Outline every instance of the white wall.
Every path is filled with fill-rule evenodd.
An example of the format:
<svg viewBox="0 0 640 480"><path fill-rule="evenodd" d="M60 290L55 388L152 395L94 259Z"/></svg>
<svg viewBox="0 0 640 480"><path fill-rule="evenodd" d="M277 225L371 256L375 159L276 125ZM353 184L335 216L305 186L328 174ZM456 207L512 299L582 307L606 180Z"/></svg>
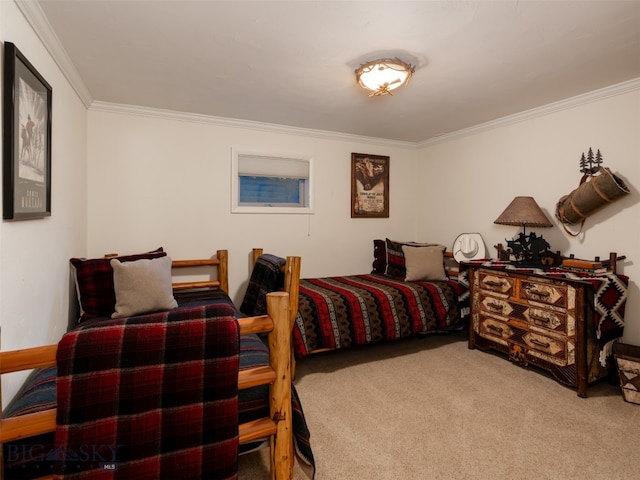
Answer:
<svg viewBox="0 0 640 480"><path fill-rule="evenodd" d="M50 344L58 341L68 324L70 291L68 261L71 256L84 255L86 248L86 211L85 207L86 189L86 110L40 41L13 2L1 1L0 6L0 39L14 43L52 87L52 216L44 219L14 222L2 221L0 227L0 349L6 350ZM2 378L3 406L11 398L22 382L24 374L10 374Z"/></svg>
<svg viewBox="0 0 640 480"><path fill-rule="evenodd" d="M631 277L625 341L640 344L640 324L632 315L640 306L640 297L636 282L639 227L637 223L640 144L637 135L640 125L640 90L622 90L620 94L596 96L539 111L426 145L417 150L413 146L309 134L277 132L246 127L224 126L202 117L114 107L92 108L89 113L89 217L88 236L90 256L107 252L130 253L162 246L175 258L208 255L218 248L229 248L231 295L240 302L248 272L248 254L255 245L280 255L301 255L304 277L366 272L371 266L371 240L386 237L437 242L450 246L460 232L481 232L492 256L494 244L513 238L520 229L492 224L515 195L533 195L553 222L557 199L576 187L580 179L578 160L589 147L602 150L605 164L624 179L632 193L589 218L583 234L573 239L559 227L538 230L555 250L585 258L606 257L611 250L628 257L619 270ZM316 213L312 215L230 214L230 175L232 146L314 156L316 171ZM350 219L350 152L391 155L391 217L387 219Z"/></svg>
<svg viewBox="0 0 640 480"><path fill-rule="evenodd" d="M461 232L480 232L494 257L493 245L514 238L521 230L517 228L492 224L516 195L533 196L554 224L554 228L530 230L543 235L554 251L559 250L565 255L572 253L581 258L607 257L612 250L628 258L619 265L620 271L631 278L627 308L624 341L640 345L640 292L637 285L640 274L640 206L638 202L640 186L640 88L629 92L622 88L620 94L564 109L551 109L510 124L489 128L425 146L419 153L415 189L424 192L415 196L422 213L417 222L418 240L450 242ZM632 193L588 217L581 236L572 237L565 233L555 218L556 204L560 197L571 192L580 182L579 158L591 148L600 150L604 158L604 165L623 178ZM445 199L449 208L440 208ZM443 178L449 178L451 182L444 184Z"/></svg>
<svg viewBox="0 0 640 480"><path fill-rule="evenodd" d="M163 246L173 258L191 258L210 255L220 248L229 249L230 294L234 300L241 301L249 271L249 255L252 247L263 247L265 251L283 256L301 255L304 276L323 276L370 271L374 238L391 237L413 239L414 195L410 187L416 151L414 147L331 136L268 131L244 126L222 126L196 116L179 116L144 110L131 115L115 108L96 109L89 110L88 199L88 239L90 256L99 256L108 252L131 253ZM315 215L265 214L230 214L231 152L233 147L277 153L296 153L313 157L315 173ZM351 152L390 156L390 219L351 219L350 214Z"/></svg>

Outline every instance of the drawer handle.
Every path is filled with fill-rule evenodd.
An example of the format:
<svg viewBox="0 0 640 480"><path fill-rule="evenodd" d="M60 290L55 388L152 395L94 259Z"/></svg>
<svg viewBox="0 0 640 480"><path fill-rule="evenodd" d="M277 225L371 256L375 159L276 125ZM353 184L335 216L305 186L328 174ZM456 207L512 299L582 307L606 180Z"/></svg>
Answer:
<svg viewBox="0 0 640 480"><path fill-rule="evenodd" d="M500 334L504 333L503 332L503 328L492 324L488 324L487 327L487 329L492 330Z"/></svg>
<svg viewBox="0 0 640 480"><path fill-rule="evenodd" d="M550 317L541 316L534 314L530 314L530 318L537 321L545 323L550 323L551 320Z"/></svg>
<svg viewBox="0 0 640 480"><path fill-rule="evenodd" d="M506 284L504 283L506 282L501 281L485 280L483 283L488 286L493 287L500 287Z"/></svg>
<svg viewBox="0 0 640 480"><path fill-rule="evenodd" d="M541 297L547 297L551 294L547 291L539 290L531 287L527 289L530 294L535 295Z"/></svg>
<svg viewBox="0 0 640 480"><path fill-rule="evenodd" d="M488 304L487 302L487 307L491 310L500 312L504 309L504 305L496 303L489 302Z"/></svg>
<svg viewBox="0 0 640 480"><path fill-rule="evenodd" d="M535 338L533 338L529 341L534 344L540 346L544 348L548 348L550 347L550 343L548 342L543 342Z"/></svg>

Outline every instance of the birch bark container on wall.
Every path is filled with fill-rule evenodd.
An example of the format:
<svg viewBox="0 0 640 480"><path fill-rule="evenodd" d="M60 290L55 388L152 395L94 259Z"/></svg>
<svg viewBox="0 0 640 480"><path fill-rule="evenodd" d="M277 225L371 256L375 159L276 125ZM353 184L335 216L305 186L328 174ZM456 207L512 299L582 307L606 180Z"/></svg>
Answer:
<svg viewBox="0 0 640 480"><path fill-rule="evenodd" d="M595 174L584 174L579 186L569 194L561 197L557 204L556 211L556 217L564 224L570 225L574 224L581 223L581 229L586 218L595 212L630 192L622 180L605 167L600 167Z"/></svg>

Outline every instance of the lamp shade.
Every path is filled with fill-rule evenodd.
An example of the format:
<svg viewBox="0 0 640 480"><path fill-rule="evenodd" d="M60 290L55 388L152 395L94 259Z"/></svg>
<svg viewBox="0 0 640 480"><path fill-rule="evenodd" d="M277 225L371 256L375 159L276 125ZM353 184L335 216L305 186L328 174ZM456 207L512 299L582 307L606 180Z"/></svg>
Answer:
<svg viewBox="0 0 640 480"><path fill-rule="evenodd" d="M495 224L508 225L527 227L551 227L553 226L536 202L533 197L525 196L519 196L514 198L508 206L494 222Z"/></svg>

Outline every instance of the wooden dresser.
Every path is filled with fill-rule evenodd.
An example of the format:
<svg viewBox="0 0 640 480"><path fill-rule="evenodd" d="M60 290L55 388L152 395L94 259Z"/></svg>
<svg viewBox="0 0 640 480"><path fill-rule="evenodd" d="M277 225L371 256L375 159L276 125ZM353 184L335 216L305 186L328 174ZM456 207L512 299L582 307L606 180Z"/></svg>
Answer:
<svg viewBox="0 0 640 480"><path fill-rule="evenodd" d="M524 366L531 364L549 371L560 383L576 388L579 397L585 397L588 384L607 375L609 370L599 364L599 347L596 339L593 318L593 288L590 283L572 279L549 278L542 274L521 273L490 266L468 266L471 301L471 316L469 332L469 348L492 349L507 354L510 360Z"/></svg>

